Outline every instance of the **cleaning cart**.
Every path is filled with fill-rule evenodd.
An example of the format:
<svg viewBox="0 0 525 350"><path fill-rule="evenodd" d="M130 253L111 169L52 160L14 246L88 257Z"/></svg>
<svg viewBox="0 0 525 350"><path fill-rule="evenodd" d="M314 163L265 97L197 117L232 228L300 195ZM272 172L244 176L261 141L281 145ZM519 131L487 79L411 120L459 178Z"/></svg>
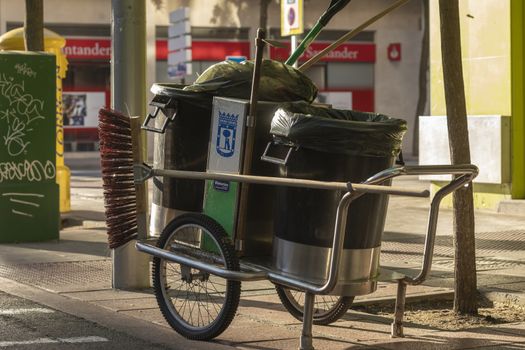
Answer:
<svg viewBox="0 0 525 350"><path fill-rule="evenodd" d="M138 250L153 256L153 286L161 310L168 323L180 334L190 339L209 340L221 334L233 320L239 303L242 282L268 280L275 284L285 307L303 323L299 349L312 349L312 323L329 324L345 313L355 296L374 292L379 281L398 282L395 317L392 326L392 336L401 336L406 286L423 283L430 270L440 201L447 195L472 181L479 171L474 165L422 166L393 166L394 155L400 150L390 149L386 154L362 155L344 154L348 145L337 143L342 152L329 152L316 141L316 134L325 135L330 129L339 132L350 122L303 116L294 112L295 105L285 107L274 104L257 103L261 56L256 56L250 101L216 96L213 101L206 172L135 165L135 181L139 183L157 177L203 181L203 212L179 215L164 227L156 245L146 242L136 243ZM381 239L389 195L430 197L429 191L413 190L391 186L392 179L401 175L452 174L452 181L435 193L431 201L421 273L414 277L379 266ZM374 121L381 127L392 121L359 114L346 116L373 129ZM315 299L333 298L321 309L314 309ZM271 123L259 122L272 113ZM259 127L270 131L257 137ZM258 36L258 53L263 40Z"/></svg>

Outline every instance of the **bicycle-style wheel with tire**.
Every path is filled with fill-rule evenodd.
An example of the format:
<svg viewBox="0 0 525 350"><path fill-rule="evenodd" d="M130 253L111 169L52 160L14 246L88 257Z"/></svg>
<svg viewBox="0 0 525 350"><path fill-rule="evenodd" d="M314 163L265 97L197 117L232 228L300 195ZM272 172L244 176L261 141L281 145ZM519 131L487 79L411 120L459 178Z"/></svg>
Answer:
<svg viewBox="0 0 525 350"><path fill-rule="evenodd" d="M241 286L240 281L233 281L224 279L185 265L154 257L152 270L154 290L160 310L171 327L184 337L195 340L208 340L218 336L228 327L235 315L239 303ZM202 214L184 214L171 221L163 230L158 240L157 247L210 264L231 270L239 271L239 263L232 244L221 225L209 217Z"/></svg>
<svg viewBox="0 0 525 350"><path fill-rule="evenodd" d="M347 311L353 303L354 297L348 296L316 295L314 304L313 323L317 325L328 325L340 319ZM305 293L303 292L276 285L276 291L283 305L291 315L299 321L303 321L304 297Z"/></svg>

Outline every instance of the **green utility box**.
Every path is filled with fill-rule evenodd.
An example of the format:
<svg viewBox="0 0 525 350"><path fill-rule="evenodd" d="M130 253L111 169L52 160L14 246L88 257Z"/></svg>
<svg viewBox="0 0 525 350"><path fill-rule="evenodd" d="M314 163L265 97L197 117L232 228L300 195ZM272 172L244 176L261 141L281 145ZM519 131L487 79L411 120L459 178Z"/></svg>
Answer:
<svg viewBox="0 0 525 350"><path fill-rule="evenodd" d="M59 190L56 180L56 85L56 60L54 55L30 52L0 51L0 243L31 242L59 239Z"/></svg>

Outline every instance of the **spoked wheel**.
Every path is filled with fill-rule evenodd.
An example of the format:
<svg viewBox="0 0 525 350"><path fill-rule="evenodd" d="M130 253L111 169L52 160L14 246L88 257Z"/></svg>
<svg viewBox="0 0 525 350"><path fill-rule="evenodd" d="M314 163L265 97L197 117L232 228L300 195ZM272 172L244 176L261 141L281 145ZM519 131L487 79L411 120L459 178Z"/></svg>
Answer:
<svg viewBox="0 0 525 350"><path fill-rule="evenodd" d="M316 295L314 304L313 323L317 325L327 325L334 322L343 316L353 303L354 297L348 296ZM276 286L277 293L283 305L291 315L300 321L304 320L303 319L304 299L305 293L300 291L290 289L280 286Z"/></svg>
<svg viewBox="0 0 525 350"><path fill-rule="evenodd" d="M235 315L239 303L241 286L240 281L230 281L190 267L155 257L153 261L153 286L159 307L168 323L180 334L187 338L195 340L209 340L219 335L229 326ZM184 256L231 270L239 270L239 263L232 245L224 230L216 221L202 214L185 214L174 219L166 226L159 238L157 246Z"/></svg>

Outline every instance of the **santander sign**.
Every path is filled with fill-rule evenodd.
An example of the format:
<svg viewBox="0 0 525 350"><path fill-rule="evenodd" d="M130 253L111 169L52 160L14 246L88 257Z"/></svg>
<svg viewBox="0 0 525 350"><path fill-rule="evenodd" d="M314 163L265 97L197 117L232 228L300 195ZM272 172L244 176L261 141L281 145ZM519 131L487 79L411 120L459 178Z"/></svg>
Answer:
<svg viewBox="0 0 525 350"><path fill-rule="evenodd" d="M97 58L98 59L109 59L111 55L111 44L110 40L84 39L66 39L66 45L63 49L64 54L69 58L73 58L80 59L84 58L89 59Z"/></svg>
<svg viewBox="0 0 525 350"><path fill-rule="evenodd" d="M376 46L372 43L347 43L341 45L334 50L325 55L321 60L327 62L375 62L376 58ZM305 50L304 54L300 57L299 61L305 61L311 58L330 45L328 43L320 42L314 42ZM270 47L270 58L277 60L282 61L288 58L290 52L290 48L284 48Z"/></svg>
<svg viewBox="0 0 525 350"><path fill-rule="evenodd" d="M352 50L347 47L343 47L342 49L331 51L324 57L328 60L338 60L336 59L345 60L358 60L359 50ZM309 59L317 54L323 50L321 49L315 49L309 46L305 51L304 59Z"/></svg>

